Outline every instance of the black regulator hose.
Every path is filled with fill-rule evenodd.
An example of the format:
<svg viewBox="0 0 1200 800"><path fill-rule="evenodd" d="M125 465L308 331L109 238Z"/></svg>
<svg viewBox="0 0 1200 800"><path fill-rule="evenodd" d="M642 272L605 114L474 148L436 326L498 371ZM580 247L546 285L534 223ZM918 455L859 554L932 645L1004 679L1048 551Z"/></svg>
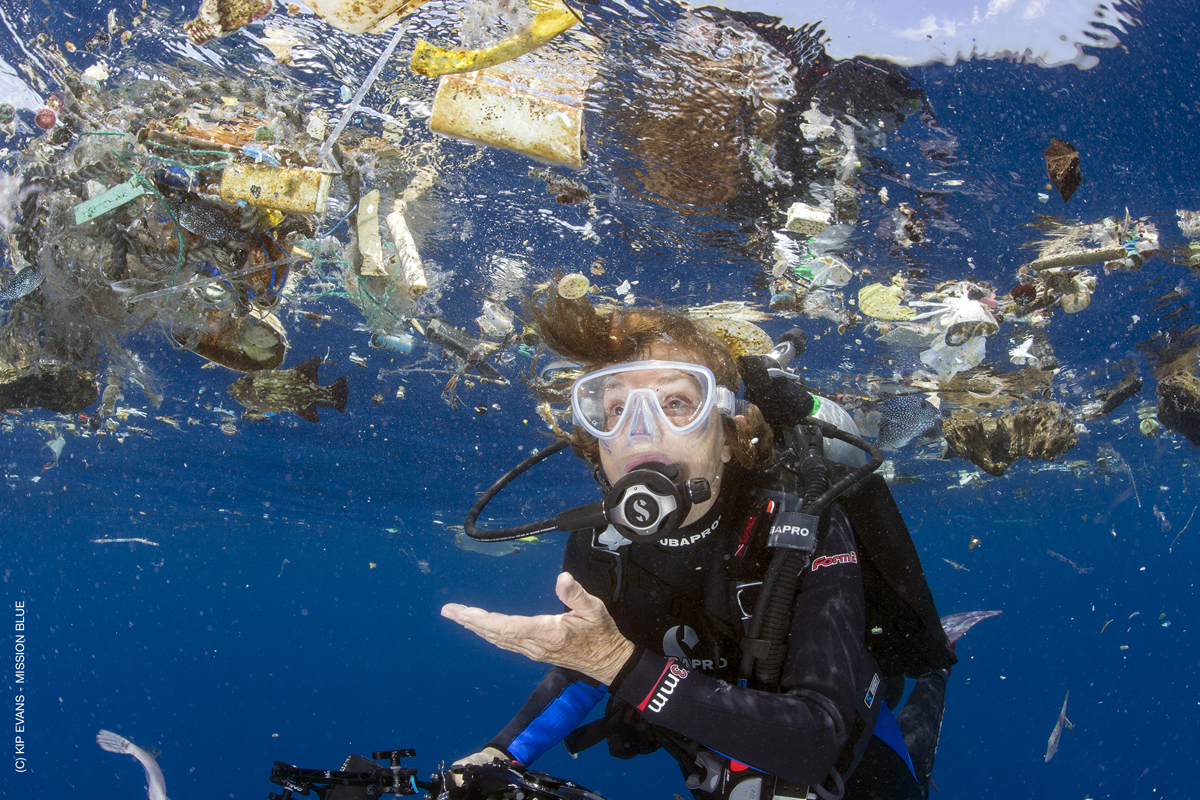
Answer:
<svg viewBox="0 0 1200 800"><path fill-rule="evenodd" d="M569 446L569 442L560 439L530 456L508 471L478 498L467 514L464 523L464 533L472 539L479 541L496 542L509 541L558 530L555 519L551 518L519 526L490 531L480 530L476 527L476 522L481 512L492 499L512 481L540 462Z"/></svg>

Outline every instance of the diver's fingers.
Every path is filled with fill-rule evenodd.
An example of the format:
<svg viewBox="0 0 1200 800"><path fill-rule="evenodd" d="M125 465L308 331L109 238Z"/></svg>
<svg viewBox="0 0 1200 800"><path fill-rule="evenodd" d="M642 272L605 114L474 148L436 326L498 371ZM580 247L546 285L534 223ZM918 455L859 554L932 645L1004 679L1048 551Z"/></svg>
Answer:
<svg viewBox="0 0 1200 800"><path fill-rule="evenodd" d="M556 593L559 599L573 612L589 620L598 620L608 615L607 610L601 600L588 592L569 572L564 572L559 575L556 586Z"/></svg>
<svg viewBox="0 0 1200 800"><path fill-rule="evenodd" d="M565 637L560 629L561 621L559 616L544 615L532 617L506 615L454 604L447 604L442 610L442 615L454 621L490 642L506 649L527 654L534 652L544 655L550 647L560 646Z"/></svg>

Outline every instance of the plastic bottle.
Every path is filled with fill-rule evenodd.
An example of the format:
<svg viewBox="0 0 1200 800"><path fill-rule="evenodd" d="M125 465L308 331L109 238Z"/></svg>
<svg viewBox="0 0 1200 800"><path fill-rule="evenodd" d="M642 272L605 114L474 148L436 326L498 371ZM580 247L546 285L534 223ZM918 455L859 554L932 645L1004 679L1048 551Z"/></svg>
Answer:
<svg viewBox="0 0 1200 800"><path fill-rule="evenodd" d="M370 338L369 343L372 348L382 349L401 354L408 354L412 351L414 342L413 337L408 333L390 334L373 333Z"/></svg>

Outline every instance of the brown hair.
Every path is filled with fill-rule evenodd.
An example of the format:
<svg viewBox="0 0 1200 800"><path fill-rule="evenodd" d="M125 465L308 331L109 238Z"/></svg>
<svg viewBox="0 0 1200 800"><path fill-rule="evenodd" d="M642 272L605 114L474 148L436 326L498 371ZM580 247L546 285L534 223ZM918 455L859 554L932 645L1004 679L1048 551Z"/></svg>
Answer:
<svg viewBox="0 0 1200 800"><path fill-rule="evenodd" d="M553 281L548 288L537 290L524 306L529 326L538 334L544 347L589 372L611 365L645 358L653 346L675 351L675 358L703 365L712 370L718 384L737 393L740 382L736 361L729 347L722 341L702 328L687 314L669 308L639 309L608 306L597 308L587 298L569 299L560 296ZM729 417L722 417L727 443L737 464L746 469L765 468L773 463L772 433L757 406L748 403L744 423L739 424ZM568 397L572 380L568 378L547 381L537 378L537 360L529 384L540 399L559 403ZM594 465L599 465L598 441L579 427L569 434L563 434L578 455Z"/></svg>

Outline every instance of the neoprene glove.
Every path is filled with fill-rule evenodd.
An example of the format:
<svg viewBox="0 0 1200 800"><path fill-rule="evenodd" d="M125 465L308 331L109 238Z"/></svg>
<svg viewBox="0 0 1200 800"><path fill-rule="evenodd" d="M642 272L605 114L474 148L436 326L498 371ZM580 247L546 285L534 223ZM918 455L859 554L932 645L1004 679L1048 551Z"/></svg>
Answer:
<svg viewBox="0 0 1200 800"><path fill-rule="evenodd" d="M744 400L757 405L778 440L783 432L797 425L813 411L813 397L799 384L785 377L771 377L768 372L768 365L774 365L762 356L748 355L737 358L744 389Z"/></svg>
<svg viewBox="0 0 1200 800"><path fill-rule="evenodd" d="M470 765L487 765L492 764L494 760L499 759L503 761L510 761L509 756L499 749L489 746L478 752L453 762L452 767L462 767ZM451 773L456 785L461 787L463 782L462 774Z"/></svg>

